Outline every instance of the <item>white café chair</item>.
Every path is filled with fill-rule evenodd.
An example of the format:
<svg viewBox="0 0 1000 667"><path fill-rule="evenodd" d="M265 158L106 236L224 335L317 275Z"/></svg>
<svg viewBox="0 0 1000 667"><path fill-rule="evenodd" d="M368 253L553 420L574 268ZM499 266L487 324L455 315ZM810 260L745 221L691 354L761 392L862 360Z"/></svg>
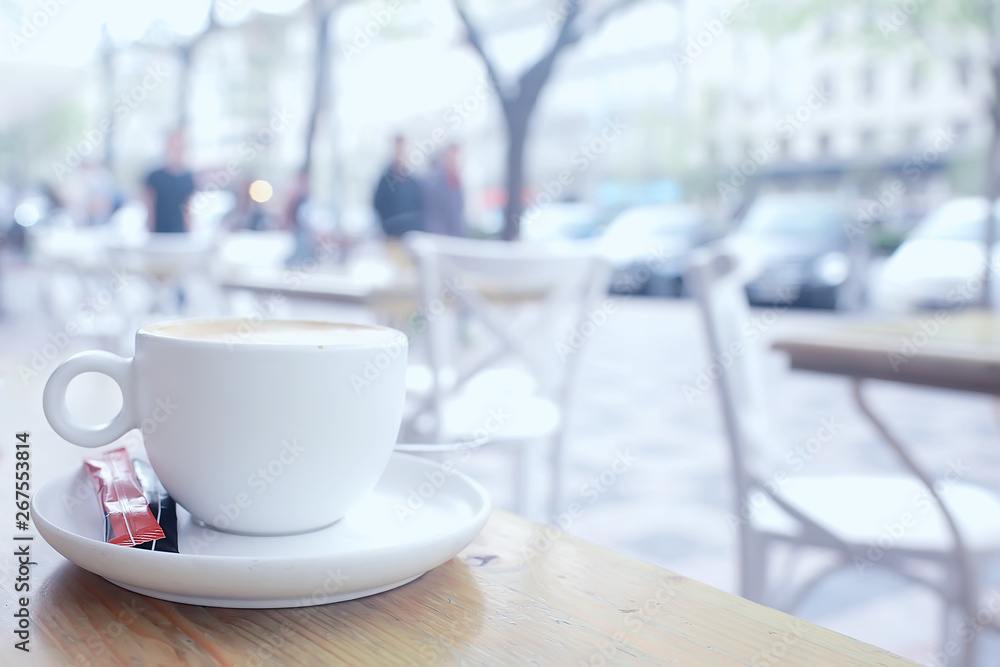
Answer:
<svg viewBox="0 0 1000 667"><path fill-rule="evenodd" d="M106 251L108 230L101 228L81 228L63 227L50 229L31 229L35 263L40 269L40 296L48 327L56 341L69 342L69 338L82 347L93 347L118 352L124 352L123 339L128 336L134 313L149 297L128 280L128 276L114 272Z"/></svg>
<svg viewBox="0 0 1000 667"><path fill-rule="evenodd" d="M420 322L427 324L424 339L429 369L414 368L413 376L424 375L427 392L417 398L408 419L408 439L420 438L443 444L497 442L514 446L518 453L514 477L516 511L525 512L530 442L550 442L548 513L555 512L561 499L562 450L569 393L579 351L560 355L560 348L583 323L597 300L606 294L610 271L595 247L589 244L551 244L474 240L413 232L403 238L417 265L421 303Z"/></svg>
<svg viewBox="0 0 1000 667"><path fill-rule="evenodd" d="M741 595L750 599L792 611L824 577L843 567L885 567L935 591L943 599L943 647L953 638L961 621L979 611L977 565L1000 554L1000 498L977 486L956 482L937 488L895 440L887 438L910 475L882 476L852 475L818 476L799 475L767 483L753 466L754 454L765 450L774 437L766 416L766 406L755 340L744 335L751 314L738 259L721 245L696 252L688 273L703 315L710 353L714 360L724 359L717 382L732 465L734 519L739 529ZM781 544L796 551L804 547L824 550L835 557L833 566L814 574L794 595L778 600L770 566L773 546ZM958 636L956 664L973 665L975 641ZM889 525L902 524L906 514L920 514L913 501L923 499L926 512L919 520L907 520L911 525L882 540ZM872 545L880 546L873 558Z"/></svg>

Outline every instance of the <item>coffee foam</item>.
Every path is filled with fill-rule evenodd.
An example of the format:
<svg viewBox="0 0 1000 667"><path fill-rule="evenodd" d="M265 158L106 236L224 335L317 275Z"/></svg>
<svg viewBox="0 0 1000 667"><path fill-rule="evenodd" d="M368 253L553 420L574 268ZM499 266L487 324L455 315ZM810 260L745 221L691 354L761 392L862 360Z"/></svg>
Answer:
<svg viewBox="0 0 1000 667"><path fill-rule="evenodd" d="M331 346L356 345L383 345L399 341L405 337L400 332L387 328L357 324L291 320L275 320L253 321L242 319L208 319L204 320L189 320L156 324L143 328L141 332L156 336L196 341L236 344L298 345Z"/></svg>

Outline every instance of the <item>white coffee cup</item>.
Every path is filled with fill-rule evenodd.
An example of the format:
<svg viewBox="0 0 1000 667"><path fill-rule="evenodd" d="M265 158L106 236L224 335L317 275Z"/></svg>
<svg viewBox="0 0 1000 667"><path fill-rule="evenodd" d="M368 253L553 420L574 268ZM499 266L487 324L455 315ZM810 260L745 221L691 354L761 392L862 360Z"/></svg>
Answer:
<svg viewBox="0 0 1000 667"><path fill-rule="evenodd" d="M74 444L92 448L110 443L134 428L141 428L149 461L168 492L197 519L218 530L255 535L293 534L318 529L336 522L375 487L391 456L402 418L408 343L405 334L387 327L302 321L213 319L164 322L137 331L135 358L125 359L104 351L83 352L66 360L50 376L43 394L44 413L56 433ZM73 377L86 372L104 373L119 383L124 407L111 422L98 428L79 424L67 413L66 388Z"/></svg>

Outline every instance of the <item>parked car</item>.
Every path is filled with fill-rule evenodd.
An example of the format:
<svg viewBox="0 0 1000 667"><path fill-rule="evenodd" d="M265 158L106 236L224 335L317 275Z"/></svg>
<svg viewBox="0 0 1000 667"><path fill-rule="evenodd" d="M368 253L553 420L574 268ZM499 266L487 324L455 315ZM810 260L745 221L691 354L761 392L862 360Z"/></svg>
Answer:
<svg viewBox="0 0 1000 667"><path fill-rule="evenodd" d="M777 194L761 196L750 206L731 239L734 249L746 259L753 272L746 289L751 303L798 305L833 309L858 307L863 300L869 253L867 242L862 235L853 237L849 232L856 223L850 200L842 197L824 194Z"/></svg>
<svg viewBox="0 0 1000 667"><path fill-rule="evenodd" d="M606 229L599 241L603 252L613 267L611 289L612 293L680 296L684 290L683 277L691 250L722 235L722 230L717 226L713 226L698 207L690 205L646 205L627 209L616 217Z"/></svg>
<svg viewBox="0 0 1000 667"><path fill-rule="evenodd" d="M973 304L980 298L985 272L985 221L989 212L987 199L983 197L967 197L948 201L930 212L914 229L886 262L876 284L873 297L877 306L888 311L904 311L920 309L955 308ZM993 217L997 235L1000 240L1000 205L993 205ZM993 258L995 268L1000 250L994 245ZM993 272L994 285L1000 286Z"/></svg>
<svg viewBox="0 0 1000 667"><path fill-rule="evenodd" d="M599 211L592 205L584 203L569 203L560 202L527 209L521 221L520 236L523 241L555 241L578 240L592 237L596 234L600 221Z"/></svg>

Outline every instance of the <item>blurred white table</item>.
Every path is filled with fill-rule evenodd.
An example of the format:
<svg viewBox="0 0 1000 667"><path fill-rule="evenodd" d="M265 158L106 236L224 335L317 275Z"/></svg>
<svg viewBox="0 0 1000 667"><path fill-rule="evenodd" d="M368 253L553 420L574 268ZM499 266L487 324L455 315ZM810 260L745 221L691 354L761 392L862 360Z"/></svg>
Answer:
<svg viewBox="0 0 1000 667"><path fill-rule="evenodd" d="M322 300L335 303L362 306L375 314L377 321L385 324L403 326L409 317L420 310L419 286L416 276L408 272L393 273L388 270L381 272L375 270L358 272L302 271L291 269L247 267L220 275L219 284L222 289L230 291L247 290L261 296L279 294L287 297ZM545 293L530 287L519 289L487 289L482 292L491 302L515 304L539 300Z"/></svg>

